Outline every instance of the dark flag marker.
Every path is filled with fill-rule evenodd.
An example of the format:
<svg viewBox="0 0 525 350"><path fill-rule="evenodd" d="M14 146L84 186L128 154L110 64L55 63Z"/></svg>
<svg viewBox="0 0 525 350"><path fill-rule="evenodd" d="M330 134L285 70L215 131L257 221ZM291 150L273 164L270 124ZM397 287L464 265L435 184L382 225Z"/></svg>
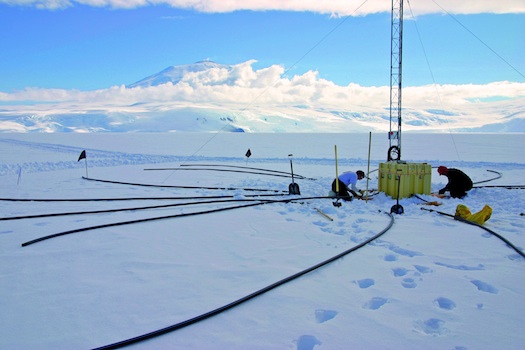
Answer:
<svg viewBox="0 0 525 350"><path fill-rule="evenodd" d="M78 161L79 161L86 158L86 152L87 151L83 150L80 155L78 159Z"/></svg>
<svg viewBox="0 0 525 350"><path fill-rule="evenodd" d="M86 152L87 151L83 150L80 155L77 162L83 159L85 159L86 176L86 178L88 178L88 174L87 161Z"/></svg>
<svg viewBox="0 0 525 350"><path fill-rule="evenodd" d="M251 155L251 151L252 150L248 149L245 155L248 159Z"/></svg>

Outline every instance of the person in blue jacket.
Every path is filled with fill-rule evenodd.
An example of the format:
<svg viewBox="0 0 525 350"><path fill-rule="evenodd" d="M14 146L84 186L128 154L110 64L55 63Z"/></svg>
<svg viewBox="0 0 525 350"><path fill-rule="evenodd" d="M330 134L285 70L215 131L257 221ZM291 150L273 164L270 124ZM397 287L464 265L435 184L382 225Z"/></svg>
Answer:
<svg viewBox="0 0 525 350"><path fill-rule="evenodd" d="M340 197L350 199L353 197L360 199L362 198L362 195L357 193L360 191L356 188L357 181L365 178L365 174L361 169L355 172L351 171L345 172L338 176L338 179L335 179L332 184L332 190L336 195ZM338 192L336 187L337 183L338 180L339 185Z"/></svg>

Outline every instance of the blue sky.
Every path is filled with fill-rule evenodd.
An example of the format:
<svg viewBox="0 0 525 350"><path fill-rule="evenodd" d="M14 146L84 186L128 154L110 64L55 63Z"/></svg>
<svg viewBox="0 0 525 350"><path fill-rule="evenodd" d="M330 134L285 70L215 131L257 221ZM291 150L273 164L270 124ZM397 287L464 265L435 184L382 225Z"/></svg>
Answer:
<svg viewBox="0 0 525 350"><path fill-rule="evenodd" d="M81 5L75 1L52 1L63 5L53 9L40 9L47 1L1 0L0 5L0 29L3 34L0 55L0 91L9 93L29 87L92 90L132 83L170 66L191 63L205 59L225 64L236 64L254 59L256 69L278 64L284 67L288 76L299 75L307 71L317 71L319 77L343 86L354 83L364 86L389 86L390 42L390 12L374 9L378 0L367 2L360 8L361 16L333 16L325 9L282 11L264 7L265 1L255 1L261 10L247 10L240 7L237 11L184 8L175 1L150 1L134 8L120 8L110 0L99 2L107 6ZM403 86L418 86L428 84L485 84L497 81L525 82L525 4L512 13L495 14L485 13L462 14L460 9L446 8L455 1L428 1L438 13L419 14L413 22L409 5L405 3ZM362 3L350 2L350 13ZM442 12L436 4L453 14L454 18ZM506 1L501 1L502 8L510 8ZM457 21L469 29L477 38L460 25ZM517 7L520 1L509 1ZM391 1L385 0L387 9Z"/></svg>

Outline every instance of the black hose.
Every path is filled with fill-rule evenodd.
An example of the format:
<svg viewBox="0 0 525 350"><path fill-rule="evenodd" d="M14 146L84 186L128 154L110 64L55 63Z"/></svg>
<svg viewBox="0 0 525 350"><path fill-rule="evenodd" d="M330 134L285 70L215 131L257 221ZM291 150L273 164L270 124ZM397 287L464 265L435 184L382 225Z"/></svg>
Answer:
<svg viewBox="0 0 525 350"><path fill-rule="evenodd" d="M473 186L473 188L497 188L514 189L525 189L525 185L485 185L483 186Z"/></svg>
<svg viewBox="0 0 525 350"><path fill-rule="evenodd" d="M302 198L293 198L281 200L261 200L255 203L241 205L229 207L218 208L204 211L188 213L184 213L164 216L140 219L121 222L110 223L76 229L57 233L41 237L21 244L22 247L53 238L61 236L103 228L119 226L138 223L181 217L193 216L197 215L217 212L248 207L272 203L284 203L301 200L320 199L329 197L304 197Z"/></svg>
<svg viewBox="0 0 525 350"><path fill-rule="evenodd" d="M262 189L245 188L223 187L214 187L192 186L186 186L164 185L145 184L137 183L133 183L116 181L97 179L85 177L81 177L86 180L101 182L107 183L128 185L149 187L168 188L193 189L221 190L233 190L256 191L260 191L265 192L263 191L276 192L285 192L280 190Z"/></svg>
<svg viewBox="0 0 525 350"><path fill-rule="evenodd" d="M454 215L435 210L426 208L421 208L421 210L425 210L431 212L435 212L441 215L448 216L455 219L455 220L479 227L490 233L498 238L508 245L508 246L514 250L520 255L525 258L525 253L519 249L504 237L490 229L484 226L479 224Z"/></svg>
<svg viewBox="0 0 525 350"><path fill-rule="evenodd" d="M241 170L221 169L209 168L192 168L194 169L186 168L146 168L145 171L156 171L154 170L161 171L167 170L174 171L207 171L228 172L243 173L261 175L279 177L290 178L291 176L289 175L269 173L257 172L253 171ZM300 178L304 180L304 177Z"/></svg>
<svg viewBox="0 0 525 350"><path fill-rule="evenodd" d="M288 172L268 169L252 167L242 166L225 165L213 164L181 164L179 168L148 168L144 169L145 171L160 170L169 170L173 171L184 170L203 170L220 171L224 171L244 173L249 173L253 174L274 176L291 177L291 174ZM257 170L257 172L234 170L221 169L217 169L214 167L233 168L238 169ZM294 174L295 177L306 180L317 180L314 178L310 178L300 175ZM198 167L196 168L190 168L192 167Z"/></svg>
<svg viewBox="0 0 525 350"><path fill-rule="evenodd" d="M216 164L182 164L179 166L184 167L202 166L207 167L217 167L234 168L245 169L258 170L268 172L284 174L291 175L289 172L275 170L260 168L255 167L239 166L228 165Z"/></svg>
<svg viewBox="0 0 525 350"><path fill-rule="evenodd" d="M52 217L62 216L94 214L107 213L126 211L133 211L155 209L167 208L181 206L192 205L209 204L231 202L246 202L261 201L261 199L225 199L213 200L194 202L188 202L150 206L134 207L129 208L109 209L105 209L90 211L69 212L42 214L8 217L0 217L0 221L27 219L37 218Z"/></svg>
<svg viewBox="0 0 525 350"><path fill-rule="evenodd" d="M485 183L488 182L498 179L502 177L502 174L496 171L492 170L487 170L485 171L490 172L498 174L496 177L485 180L474 182L473 184Z"/></svg>
<svg viewBox="0 0 525 350"><path fill-rule="evenodd" d="M218 196L187 196L165 197L134 197L112 198L62 198L55 199L51 198L0 198L0 201L27 202L79 202L102 201L119 201L152 200L172 200L195 199L209 199L230 198L234 198L234 195L220 195ZM264 197L285 196L289 193L284 193L272 194L255 194L243 195L243 197L249 197L253 198L258 197Z"/></svg>
<svg viewBox="0 0 525 350"><path fill-rule="evenodd" d="M345 256L346 255L366 245L375 240L388 231L392 226L394 222L394 216L388 213L384 213L390 216L390 221L387 227L372 237L357 245L333 257L281 280L259 290L233 302L185 321L142 335L132 338L104 346L93 349L96 350L102 350L117 349L159 336L185 327L207 319L233 308L243 303L261 295L302 276Z"/></svg>

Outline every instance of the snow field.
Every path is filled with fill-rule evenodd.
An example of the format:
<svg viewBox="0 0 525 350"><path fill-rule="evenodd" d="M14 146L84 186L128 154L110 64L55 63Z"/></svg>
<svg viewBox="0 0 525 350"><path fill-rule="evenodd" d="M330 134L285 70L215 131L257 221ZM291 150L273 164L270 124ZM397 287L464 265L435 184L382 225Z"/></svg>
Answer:
<svg viewBox="0 0 525 350"><path fill-rule="evenodd" d="M212 204L124 212L0 221L0 348L19 349L87 349L130 338L189 319L229 303L354 246L383 229L390 222L387 213L395 201L381 193L369 202L351 201L334 208L332 199L307 200L302 203L276 203L222 212L99 229L59 237L22 248L19 244L48 234L107 223L213 209L230 203ZM524 319L524 260L500 240L480 229L422 209L420 199L401 199L406 214L396 216L392 229L375 241L337 261L226 312L186 328L129 347L140 349L342 349L347 348L426 349L520 349L525 339L521 330ZM88 150L89 177L120 181L163 185L251 187L287 191L291 179L263 175L202 170L168 171L143 171L147 167L177 167L183 164L207 163L289 170L288 152L294 152L294 172L317 180L297 180L302 196L326 196L334 174L331 141L318 134L314 140L293 135L294 147L283 137L270 136L270 144L260 135L233 136L225 144L212 142L198 155L190 154L210 136L195 135L193 145L186 137L179 147L172 148L173 135L108 135L90 135L97 145ZM0 138L1 174L1 198L87 198L233 195L239 201L252 192L145 187L86 181L83 161L76 162L81 150L86 148L87 136L56 135L52 138L4 135ZM522 250L524 245L523 191L498 188L474 188L464 200L444 199L442 207L430 207L451 214L459 202L468 205L474 213L488 203L494 214L485 226L503 235ZM454 165L468 173L475 182L495 177L487 169L500 171L504 177L485 184L522 185L525 164L518 154L508 154L508 139L491 137L494 154L486 154L482 161L454 160L455 155L441 156L441 149L429 149L422 160L444 159L431 165ZM0 202L1 217L36 214L120 208L183 202L191 200L140 200L120 202ZM367 167L360 135L341 147L340 171ZM480 141L457 135L465 159L478 159ZM433 191L442 187L445 181L435 173L432 178ZM375 169L384 152L377 152L371 169ZM255 155L247 161L242 157L248 147ZM377 187L377 172L371 174L371 187ZM298 155L310 145L312 157ZM348 148L360 151L355 156L346 156ZM243 151L235 159L232 144ZM317 212L316 208L332 218L333 222ZM131 153L122 152L127 144Z"/></svg>

